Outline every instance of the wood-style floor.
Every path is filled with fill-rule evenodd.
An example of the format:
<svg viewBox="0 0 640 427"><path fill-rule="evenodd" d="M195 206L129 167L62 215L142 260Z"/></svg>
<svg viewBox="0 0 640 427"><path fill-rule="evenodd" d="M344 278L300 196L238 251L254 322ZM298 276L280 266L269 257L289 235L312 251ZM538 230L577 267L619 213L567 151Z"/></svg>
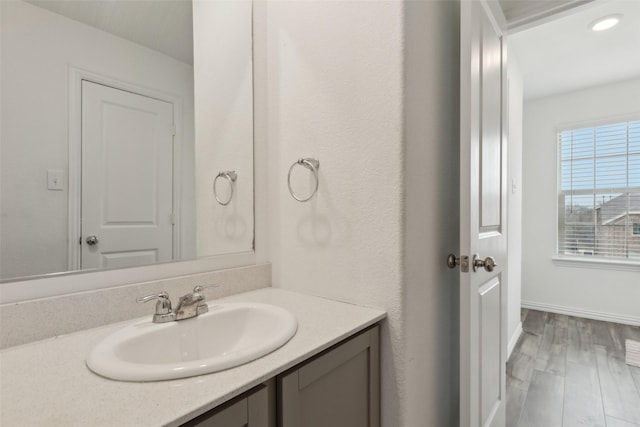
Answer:
<svg viewBox="0 0 640 427"><path fill-rule="evenodd" d="M640 368L625 365L625 338L640 341L640 327L617 324L543 312L522 309L523 332L507 364L507 427L640 427Z"/></svg>

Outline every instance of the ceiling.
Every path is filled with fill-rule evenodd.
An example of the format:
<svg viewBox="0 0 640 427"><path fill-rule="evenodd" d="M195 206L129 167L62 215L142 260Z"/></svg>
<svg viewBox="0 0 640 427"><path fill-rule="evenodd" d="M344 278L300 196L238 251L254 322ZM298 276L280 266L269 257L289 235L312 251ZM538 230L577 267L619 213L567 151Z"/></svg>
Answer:
<svg viewBox="0 0 640 427"><path fill-rule="evenodd" d="M556 20L509 35L510 55L514 55L518 61L524 77L524 99L532 99L609 83L640 77L640 0L613 0L594 2ZM588 25L597 19L612 14L624 14L623 20L615 27L604 32L593 32Z"/></svg>
<svg viewBox="0 0 640 427"><path fill-rule="evenodd" d="M529 0L500 0L499 2L508 24L509 28L519 27L530 23L545 17L558 14L594 1L595 0L537 0L533 1Z"/></svg>
<svg viewBox="0 0 640 427"><path fill-rule="evenodd" d="M192 7L192 0L29 0L24 1L107 32L165 54L173 58L191 65L193 64Z"/></svg>
<svg viewBox="0 0 640 427"><path fill-rule="evenodd" d="M572 0L500 0L510 27L532 27L509 36L511 50L518 60L524 76L524 99L537 98L640 76L640 0L614 0L610 1ZM185 63L193 64L192 15L192 0L24 0L33 4L163 53ZM588 24L598 18L613 13L621 13L625 16L618 26L608 31L596 33L587 28ZM557 13L561 17L543 25L531 26L531 21ZM566 12L570 8L577 6L574 13Z"/></svg>

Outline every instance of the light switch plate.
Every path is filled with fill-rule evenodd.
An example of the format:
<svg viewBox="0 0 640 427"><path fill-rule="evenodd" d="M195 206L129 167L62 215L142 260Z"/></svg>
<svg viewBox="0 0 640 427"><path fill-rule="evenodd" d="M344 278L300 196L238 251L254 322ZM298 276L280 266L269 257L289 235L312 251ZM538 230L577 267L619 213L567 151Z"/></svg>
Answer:
<svg viewBox="0 0 640 427"><path fill-rule="evenodd" d="M54 191L61 191L65 190L64 179L64 174L62 170L57 170L51 169L47 171L47 189Z"/></svg>

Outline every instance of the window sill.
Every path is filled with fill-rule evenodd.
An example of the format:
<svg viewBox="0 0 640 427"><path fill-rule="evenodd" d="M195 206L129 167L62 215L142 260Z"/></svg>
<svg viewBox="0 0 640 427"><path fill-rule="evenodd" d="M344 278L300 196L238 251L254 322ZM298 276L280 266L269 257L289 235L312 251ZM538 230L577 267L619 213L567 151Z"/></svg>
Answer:
<svg viewBox="0 0 640 427"><path fill-rule="evenodd" d="M591 258L593 259L563 256L555 255L552 259L553 264L560 266L567 267L589 268L596 269L606 269L628 271L640 271L640 262L636 261L620 260L614 260Z"/></svg>

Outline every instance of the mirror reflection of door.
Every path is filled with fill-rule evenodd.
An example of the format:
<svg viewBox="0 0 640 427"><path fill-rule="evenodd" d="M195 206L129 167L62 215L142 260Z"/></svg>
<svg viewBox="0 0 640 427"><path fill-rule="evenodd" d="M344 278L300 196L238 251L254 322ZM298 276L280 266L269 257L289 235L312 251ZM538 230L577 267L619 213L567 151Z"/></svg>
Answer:
<svg viewBox="0 0 640 427"><path fill-rule="evenodd" d="M171 103L88 81L82 81L82 140L81 239L81 269L117 268L152 264L173 259L173 140L175 129L173 123L173 107Z"/></svg>

